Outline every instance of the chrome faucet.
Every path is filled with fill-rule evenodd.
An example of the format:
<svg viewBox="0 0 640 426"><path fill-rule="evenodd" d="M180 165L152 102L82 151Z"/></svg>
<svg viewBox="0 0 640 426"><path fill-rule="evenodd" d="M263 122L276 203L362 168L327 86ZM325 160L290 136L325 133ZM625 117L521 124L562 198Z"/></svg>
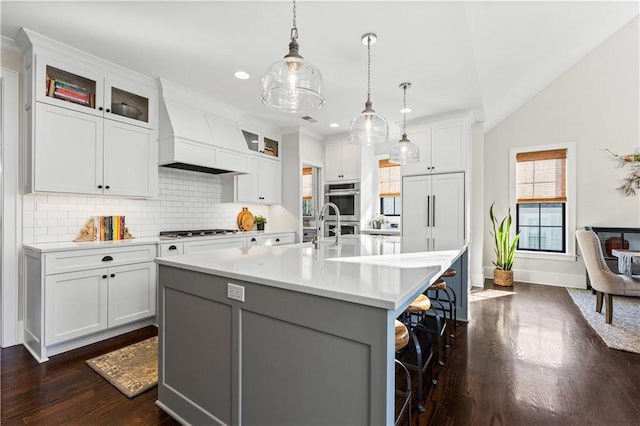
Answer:
<svg viewBox="0 0 640 426"><path fill-rule="evenodd" d="M324 235L324 226L325 222L324 217L325 210L330 207L333 208L336 215L337 223L334 231L336 239L335 244L336 246L340 244L341 229L340 212L337 205L330 202L326 202L320 209L317 216L316 220L316 224L318 232L319 238Z"/></svg>

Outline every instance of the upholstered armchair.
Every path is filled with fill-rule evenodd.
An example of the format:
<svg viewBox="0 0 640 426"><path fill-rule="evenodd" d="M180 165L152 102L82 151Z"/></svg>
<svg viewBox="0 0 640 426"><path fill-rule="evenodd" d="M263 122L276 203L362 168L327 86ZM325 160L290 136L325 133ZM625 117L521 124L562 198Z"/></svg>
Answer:
<svg viewBox="0 0 640 426"><path fill-rule="evenodd" d="M596 311L600 313L602 311L603 297L606 305L605 311L606 323L611 325L613 314L613 295L632 296L640 297L640 276L627 277L626 275L613 273L608 266L605 261L600 241L596 233L589 230L582 229L576 231L576 236L584 261L591 284L596 293Z"/></svg>

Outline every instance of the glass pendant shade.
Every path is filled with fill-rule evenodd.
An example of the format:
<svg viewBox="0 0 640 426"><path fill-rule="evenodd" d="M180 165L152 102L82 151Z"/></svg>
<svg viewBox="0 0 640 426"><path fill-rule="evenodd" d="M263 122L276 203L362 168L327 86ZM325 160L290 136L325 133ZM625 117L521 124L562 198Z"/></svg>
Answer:
<svg viewBox="0 0 640 426"><path fill-rule="evenodd" d="M323 86L323 81L320 71L313 65L297 54L297 42L292 40L289 54L282 59L273 63L268 69L262 80L263 86L262 101L267 107L281 112L296 113L306 112L320 108L324 105ZM295 48L291 47L295 42Z"/></svg>
<svg viewBox="0 0 640 426"><path fill-rule="evenodd" d="M389 156L389 162L392 163L404 165L404 164L415 163L419 161L419 148L413 143L408 139L406 134L403 134L401 139L398 143L394 145L390 151Z"/></svg>
<svg viewBox="0 0 640 426"><path fill-rule="evenodd" d="M389 155L389 162L402 165L411 163L415 163L419 161L419 150L418 146L411 142L406 135L406 114L407 110L406 101L406 90L411 87L411 83L405 82L400 84L400 86L403 90L403 134L401 140L391 148Z"/></svg>
<svg viewBox="0 0 640 426"><path fill-rule="evenodd" d="M349 128L349 135L347 141L351 143L363 145L373 145L383 143L388 140L389 127L386 118L381 115L376 113L371 107L371 103L367 102L365 109L362 113L354 118L351 122Z"/></svg>
<svg viewBox="0 0 640 426"><path fill-rule="evenodd" d="M349 134L347 141L350 143L362 145L372 145L384 143L388 140L389 129L388 122L385 117L377 113L372 109L371 96L370 72L371 66L370 49L371 45L378 39L375 33L367 33L362 36L361 41L367 45L368 57L367 90L367 99L365 104L365 108L360 115L356 116L351 122L349 128Z"/></svg>
<svg viewBox="0 0 640 426"><path fill-rule="evenodd" d="M271 65L262 79L263 88L262 101L267 107L278 111L292 113L302 113L321 108L324 104L323 87L323 80L319 70L299 54L298 33L296 22L296 4L293 0L293 19L288 54L282 59Z"/></svg>

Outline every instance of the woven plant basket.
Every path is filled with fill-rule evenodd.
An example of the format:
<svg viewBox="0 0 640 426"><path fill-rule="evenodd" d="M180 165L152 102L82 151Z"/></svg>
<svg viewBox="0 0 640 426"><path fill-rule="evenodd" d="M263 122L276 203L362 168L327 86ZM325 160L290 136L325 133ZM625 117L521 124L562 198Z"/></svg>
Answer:
<svg viewBox="0 0 640 426"><path fill-rule="evenodd" d="M494 269L494 274L493 281L496 285L509 287L513 286L513 270L507 270L509 271L498 269Z"/></svg>

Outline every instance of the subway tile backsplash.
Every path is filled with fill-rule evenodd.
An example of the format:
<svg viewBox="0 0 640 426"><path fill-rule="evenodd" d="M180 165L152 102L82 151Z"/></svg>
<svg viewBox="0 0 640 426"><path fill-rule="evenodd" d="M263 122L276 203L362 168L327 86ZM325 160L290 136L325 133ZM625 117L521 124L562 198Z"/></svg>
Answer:
<svg viewBox="0 0 640 426"><path fill-rule="evenodd" d="M93 216L124 215L130 232L137 237L157 236L159 231L187 229L214 228L237 229L236 219L243 206L249 207L254 215L269 216L269 207L259 204L253 205L245 204L221 203L221 182L219 176L187 171L171 169L160 167L159 172L159 186L158 197L154 199L134 199L104 196L89 196L62 194L26 194L23 198L23 242L28 243L71 241L76 237L88 218Z"/></svg>

